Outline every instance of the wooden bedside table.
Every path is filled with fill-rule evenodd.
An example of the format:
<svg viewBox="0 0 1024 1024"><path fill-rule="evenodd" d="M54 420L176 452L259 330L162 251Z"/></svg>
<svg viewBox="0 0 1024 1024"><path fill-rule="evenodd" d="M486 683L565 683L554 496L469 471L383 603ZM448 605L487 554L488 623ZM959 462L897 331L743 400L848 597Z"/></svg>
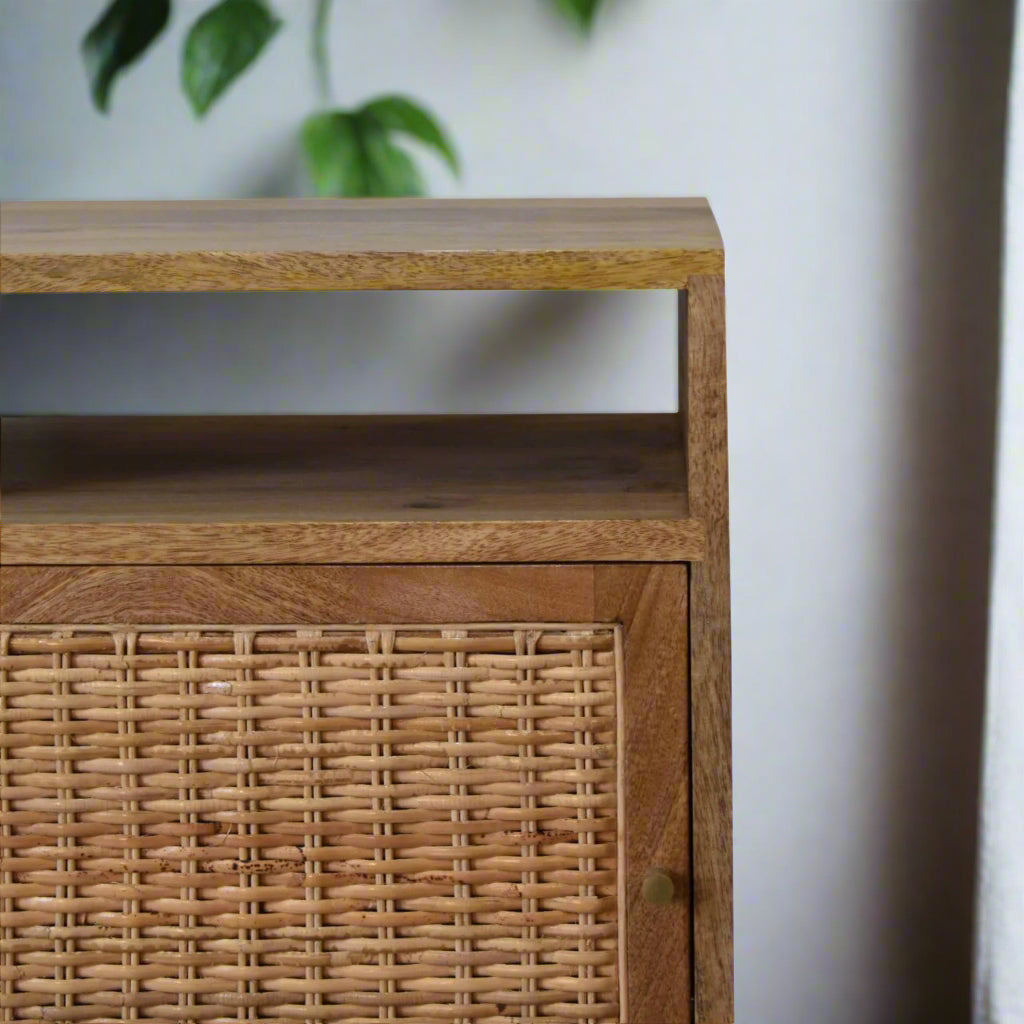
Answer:
<svg viewBox="0 0 1024 1024"><path fill-rule="evenodd" d="M286 1021L633 1024L732 1022L732 955L729 582L723 247L704 200L272 201L190 203L3 203L0 280L3 293L361 289L678 289L681 412L667 415L3 418L0 598L0 1020Z"/></svg>

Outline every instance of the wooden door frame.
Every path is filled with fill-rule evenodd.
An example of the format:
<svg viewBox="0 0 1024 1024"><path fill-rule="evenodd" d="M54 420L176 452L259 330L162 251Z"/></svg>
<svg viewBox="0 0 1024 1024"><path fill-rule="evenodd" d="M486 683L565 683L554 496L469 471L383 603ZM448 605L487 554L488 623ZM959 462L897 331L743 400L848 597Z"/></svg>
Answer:
<svg viewBox="0 0 1024 1024"><path fill-rule="evenodd" d="M390 623L497 622L614 623L623 628L625 660L621 724L624 877L620 881L622 991L629 1024L661 1024L691 1022L693 965L691 905L690 711L688 676L688 572L685 563L644 564L453 566L7 566L0 568L0 620L6 627L127 623L134 625ZM647 905L640 896L644 874L654 864L669 869L677 881L677 899L667 907Z"/></svg>

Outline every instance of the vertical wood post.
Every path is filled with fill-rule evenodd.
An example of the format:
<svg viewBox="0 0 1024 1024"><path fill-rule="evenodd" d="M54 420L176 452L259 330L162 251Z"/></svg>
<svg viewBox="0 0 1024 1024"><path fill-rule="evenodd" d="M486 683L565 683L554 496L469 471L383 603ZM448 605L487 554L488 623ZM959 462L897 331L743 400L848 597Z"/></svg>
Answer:
<svg viewBox="0 0 1024 1024"><path fill-rule="evenodd" d="M705 521L707 536L707 558L690 566L690 623L694 964L696 1024L725 1024L734 1020L733 959L730 604L725 319L724 277L718 275L690 277L687 291L680 293L679 322L680 417L687 463L690 514Z"/></svg>

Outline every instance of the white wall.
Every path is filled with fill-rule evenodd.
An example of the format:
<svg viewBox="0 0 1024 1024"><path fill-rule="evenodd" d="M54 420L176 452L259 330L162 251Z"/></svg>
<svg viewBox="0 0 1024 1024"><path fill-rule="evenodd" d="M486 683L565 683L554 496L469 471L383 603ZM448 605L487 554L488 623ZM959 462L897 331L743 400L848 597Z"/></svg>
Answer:
<svg viewBox="0 0 1024 1024"><path fill-rule="evenodd" d="M427 100L450 124L466 160L461 184L430 164L435 195L708 194L718 214L728 248L735 659L736 935L738 1019L746 1024L850 1024L960 1021L967 1018L978 725L980 716L997 289L1002 83L1010 21L1006 2L901 0L613 0L590 46L581 44L531 0L347 0L337 5L333 44L336 92L346 101L400 89ZM5 298L0 319L0 409L18 411L666 409L673 406L672 296L430 296L416 295ZM170 36L119 84L108 120L90 111L75 48L101 0L2 0L0 191L5 198L200 197L282 194L293 188L295 126L316 103L306 54L310 2L276 0L290 23L265 57L201 125L192 122L175 84L182 30L203 4L179 0Z"/></svg>

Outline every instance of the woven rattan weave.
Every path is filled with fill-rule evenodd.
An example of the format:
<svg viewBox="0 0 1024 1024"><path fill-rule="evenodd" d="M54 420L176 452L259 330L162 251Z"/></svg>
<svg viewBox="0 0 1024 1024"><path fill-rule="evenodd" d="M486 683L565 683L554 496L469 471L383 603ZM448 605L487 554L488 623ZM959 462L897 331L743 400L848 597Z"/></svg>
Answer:
<svg viewBox="0 0 1024 1024"><path fill-rule="evenodd" d="M200 1021L509 1022L604 1024L620 1020L616 748L621 646L615 626L488 625L484 626L32 628L0 626L0 954L0 1019Z"/></svg>

